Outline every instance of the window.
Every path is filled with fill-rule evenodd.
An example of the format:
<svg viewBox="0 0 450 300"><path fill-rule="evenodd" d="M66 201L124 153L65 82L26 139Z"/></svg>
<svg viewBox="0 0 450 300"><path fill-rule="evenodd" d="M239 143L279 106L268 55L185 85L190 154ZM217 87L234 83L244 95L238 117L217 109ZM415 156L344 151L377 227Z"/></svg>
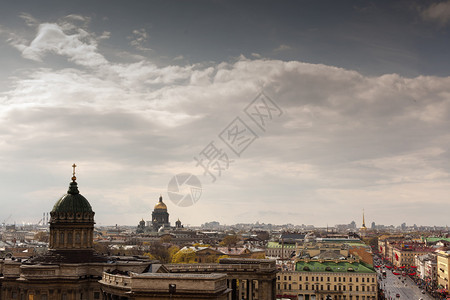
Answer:
<svg viewBox="0 0 450 300"><path fill-rule="evenodd" d="M346 286L344 284L343 288L343 291L346 291Z"/></svg>
<svg viewBox="0 0 450 300"><path fill-rule="evenodd" d="M289 278L289 281L291 281L291 276L287 277Z"/></svg>
<svg viewBox="0 0 450 300"><path fill-rule="evenodd" d="M284 279L286 282L286 278L287 278L285 274Z"/></svg>
<svg viewBox="0 0 450 300"><path fill-rule="evenodd" d="M352 286L349 286L349 291L352 291Z"/></svg>
<svg viewBox="0 0 450 300"><path fill-rule="evenodd" d="M303 280L302 279L301 275L300 277L299 275L299 281Z"/></svg>
<svg viewBox="0 0 450 300"><path fill-rule="evenodd" d="M291 290L291 284L289 284L289 290Z"/></svg>
<svg viewBox="0 0 450 300"><path fill-rule="evenodd" d="M327 281L330 281L330 277L327 277Z"/></svg>
<svg viewBox="0 0 450 300"><path fill-rule="evenodd" d="M341 277L338 277L338 281L341 282Z"/></svg>
<svg viewBox="0 0 450 300"><path fill-rule="evenodd" d="M320 281L323 282L323 277L320 277Z"/></svg>
<svg viewBox="0 0 450 300"><path fill-rule="evenodd" d="M365 290L365 286L362 286L361 289L363 293Z"/></svg>
<svg viewBox="0 0 450 300"><path fill-rule="evenodd" d="M308 281L308 276L306 276L305 279L305 281Z"/></svg>
<svg viewBox="0 0 450 300"><path fill-rule="evenodd" d="M62 244L64 244L64 232L61 232L60 235L60 239L59 243Z"/></svg>
<svg viewBox="0 0 450 300"><path fill-rule="evenodd" d="M358 282L358 277L357 278L356 276L355 281Z"/></svg>
<svg viewBox="0 0 450 300"><path fill-rule="evenodd" d="M346 280L345 276L344 278L343 276L343 282L347 281Z"/></svg>
<svg viewBox="0 0 450 300"><path fill-rule="evenodd" d="M355 291L359 291L359 287L357 285L355 288Z"/></svg>
<svg viewBox="0 0 450 300"><path fill-rule="evenodd" d="M308 290L308 285L305 285L305 290Z"/></svg>
<svg viewBox="0 0 450 300"><path fill-rule="evenodd" d="M303 285L299 284L299 290L302 290L302 286Z"/></svg>
<svg viewBox="0 0 450 300"><path fill-rule="evenodd" d="M334 286L334 291L338 290L337 289L337 286L335 284Z"/></svg>
<svg viewBox="0 0 450 300"><path fill-rule="evenodd" d="M349 281L350 282L352 282L352 278L350 276Z"/></svg>
<svg viewBox="0 0 450 300"><path fill-rule="evenodd" d="M364 276L361 281L362 282L364 282Z"/></svg>

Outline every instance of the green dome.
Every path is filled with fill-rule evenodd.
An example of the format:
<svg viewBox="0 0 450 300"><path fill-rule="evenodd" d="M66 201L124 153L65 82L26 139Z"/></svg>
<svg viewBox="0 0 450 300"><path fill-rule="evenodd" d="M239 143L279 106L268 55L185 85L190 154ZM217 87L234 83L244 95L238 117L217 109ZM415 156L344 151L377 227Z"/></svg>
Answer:
<svg viewBox="0 0 450 300"><path fill-rule="evenodd" d="M67 213L88 212L93 212L90 204L86 198L80 194L78 190L77 183L74 181L70 183L70 185L67 194L63 196L57 201L52 210L52 212L63 212Z"/></svg>

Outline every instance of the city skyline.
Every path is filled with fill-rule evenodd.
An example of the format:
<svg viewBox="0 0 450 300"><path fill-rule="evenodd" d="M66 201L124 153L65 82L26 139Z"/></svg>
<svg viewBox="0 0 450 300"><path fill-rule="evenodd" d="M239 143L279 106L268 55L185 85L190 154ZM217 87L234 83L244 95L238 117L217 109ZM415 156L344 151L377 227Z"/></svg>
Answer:
<svg viewBox="0 0 450 300"><path fill-rule="evenodd" d="M0 189L2 193L0 222L9 217L17 223L36 223L67 190L72 174L71 164L77 163L77 180L80 191L91 203L97 225L133 225L148 219L161 194L173 221L179 218L184 224L197 225L216 220L226 224L262 222L276 224L311 224L320 228L330 224L361 223L364 208L367 227L374 221L379 224L447 225L449 179L450 61L448 53L450 20L450 1L399 1L366 1L276 2L266 1L173 1L131 2L125 6L117 1L62 3L50 1L3 4L0 13ZM168 183L179 173L194 174L201 182L201 196L195 204L185 207L176 206L168 197ZM221 153L221 174L213 167L206 176L199 160L207 147L214 145ZM270 107L263 124L250 111L262 93ZM230 128L247 128L248 135L239 149L230 148Z"/></svg>

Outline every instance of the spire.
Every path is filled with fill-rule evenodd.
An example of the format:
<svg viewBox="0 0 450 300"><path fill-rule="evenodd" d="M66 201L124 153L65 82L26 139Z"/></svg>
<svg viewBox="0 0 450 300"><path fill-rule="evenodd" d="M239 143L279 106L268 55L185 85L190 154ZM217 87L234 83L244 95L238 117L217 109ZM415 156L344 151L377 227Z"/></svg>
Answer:
<svg viewBox="0 0 450 300"><path fill-rule="evenodd" d="M75 168L77 167L75 163L72 165L73 170L73 174L72 181L75 182L76 180L76 178L75 173L76 175Z"/></svg>
<svg viewBox="0 0 450 300"><path fill-rule="evenodd" d="M75 173L76 164L75 163L72 165L73 171L72 182L71 182L67 193L72 195L79 194L79 191L77 185Z"/></svg>
<svg viewBox="0 0 450 300"><path fill-rule="evenodd" d="M363 211L363 222L362 227L366 227L365 224L364 212L364 208Z"/></svg>
<svg viewBox="0 0 450 300"><path fill-rule="evenodd" d="M159 202L162 202L162 195L160 193Z"/></svg>

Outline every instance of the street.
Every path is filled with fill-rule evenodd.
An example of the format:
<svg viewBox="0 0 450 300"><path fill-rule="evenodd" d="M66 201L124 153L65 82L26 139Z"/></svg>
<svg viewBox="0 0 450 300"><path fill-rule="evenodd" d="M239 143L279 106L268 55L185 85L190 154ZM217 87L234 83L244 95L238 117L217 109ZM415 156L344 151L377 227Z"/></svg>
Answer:
<svg viewBox="0 0 450 300"><path fill-rule="evenodd" d="M420 299L427 300L433 300L434 298L427 293L423 294L421 289L407 276L397 276L392 274L391 270L386 269L386 279L381 274L382 271L380 267L377 272L381 278L379 281L381 287L385 292L386 297L391 300L400 299L416 300ZM396 296L398 293L400 296L398 299ZM402 279L404 282L403 284Z"/></svg>

